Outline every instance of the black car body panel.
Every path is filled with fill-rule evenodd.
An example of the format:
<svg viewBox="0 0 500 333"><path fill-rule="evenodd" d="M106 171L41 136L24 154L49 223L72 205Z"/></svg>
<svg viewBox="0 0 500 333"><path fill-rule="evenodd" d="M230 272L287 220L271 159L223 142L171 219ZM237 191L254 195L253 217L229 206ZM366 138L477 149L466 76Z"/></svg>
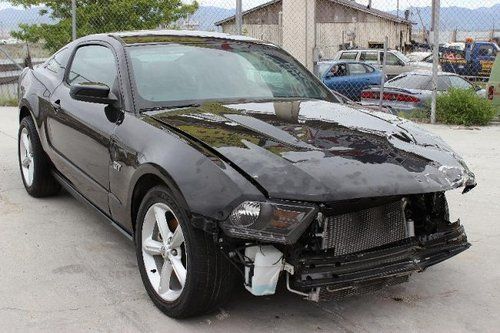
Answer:
<svg viewBox="0 0 500 333"><path fill-rule="evenodd" d="M133 235L137 210L145 190L160 182L172 190L177 202L189 212L194 226L211 233L221 249L234 258L240 246L244 247L250 242L262 244L254 238L231 237L222 226L238 206L248 201L285 206L290 205L302 206L316 216L297 228L303 235L275 244L297 270L293 283L300 290L327 285L340 287L393 277L386 261L387 256L396 258L392 264L402 269L402 277L459 253L469 246L462 227L448 221L444 192L461 187L467 191L476 185L474 175L459 156L439 138L408 121L382 112L374 112L342 103L318 81L328 95L325 100L297 98L266 100L218 100L200 103L192 100L189 107L158 107L148 110L140 109L125 44L131 42L139 44L183 42L193 32L171 32L163 39L161 32L93 35L72 42L36 69L23 71L19 82L20 117L31 116L35 122L42 146L53 166L58 179L127 233ZM417 232L401 244L387 244L389 248L381 252L340 257L319 246L317 236L321 231L320 216L333 216L396 202L401 203L399 213L407 213ZM109 89L118 102L110 105L86 102L72 98L67 80L70 64L78 47L99 44L112 50L117 69L117 78ZM224 49L232 42L268 45L252 39L208 34L195 37L198 42L222 40ZM320 268L319 280L306 281L312 264ZM365 258L372 256L373 269L363 270ZM428 240L429 236L443 240L444 244L434 246ZM277 229L288 225L277 223ZM441 232L447 228L453 229L448 233Z"/></svg>
<svg viewBox="0 0 500 333"><path fill-rule="evenodd" d="M439 192L474 183L474 176L467 168L462 160L440 139L418 128L411 123L389 115L353 109L344 105L322 101L292 101L294 102L254 103L231 105L211 104L193 108L151 113L152 118L189 135L215 150L240 168L264 188L271 198L316 202L326 202L368 197Z"/></svg>

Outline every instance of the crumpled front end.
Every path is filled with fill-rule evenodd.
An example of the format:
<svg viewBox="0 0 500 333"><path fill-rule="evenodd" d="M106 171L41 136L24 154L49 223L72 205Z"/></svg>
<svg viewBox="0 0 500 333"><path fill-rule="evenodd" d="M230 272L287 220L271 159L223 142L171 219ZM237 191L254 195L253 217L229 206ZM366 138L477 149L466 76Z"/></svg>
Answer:
<svg viewBox="0 0 500 333"><path fill-rule="evenodd" d="M290 291L315 301L333 299L373 291L383 287L404 282L413 274L454 256L470 247L463 227L459 221L453 223L449 221L448 207L444 192L398 197L387 197L353 200L319 205L314 219L295 244L270 244L248 241L241 247L232 251L231 257L235 259L242 258L245 269L246 288L255 295L273 294L281 272L285 276L287 286Z"/></svg>

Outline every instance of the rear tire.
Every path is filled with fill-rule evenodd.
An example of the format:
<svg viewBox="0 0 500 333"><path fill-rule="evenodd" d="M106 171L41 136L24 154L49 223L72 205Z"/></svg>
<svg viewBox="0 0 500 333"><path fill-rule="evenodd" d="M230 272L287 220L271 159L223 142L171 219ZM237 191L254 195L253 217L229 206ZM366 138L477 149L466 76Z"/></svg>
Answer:
<svg viewBox="0 0 500 333"><path fill-rule="evenodd" d="M32 196L37 198L51 196L57 194L60 189L60 184L54 178L51 173L51 164L41 145L35 125L31 117L26 117L21 120L18 136L18 157L21 175L25 189Z"/></svg>
<svg viewBox="0 0 500 333"><path fill-rule="evenodd" d="M140 274L147 292L156 306L169 317L178 318L192 317L213 311L228 299L234 283L233 267L217 247L212 236L199 229L195 229L190 222L188 211L181 206L173 193L164 186L157 186L150 190L145 196L139 209L135 233L136 252Z"/></svg>

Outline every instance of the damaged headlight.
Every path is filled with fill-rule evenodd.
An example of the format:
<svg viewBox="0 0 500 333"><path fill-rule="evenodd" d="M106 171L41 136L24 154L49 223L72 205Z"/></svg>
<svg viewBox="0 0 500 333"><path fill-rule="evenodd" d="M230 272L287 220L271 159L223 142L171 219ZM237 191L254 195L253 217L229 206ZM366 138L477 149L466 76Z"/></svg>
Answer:
<svg viewBox="0 0 500 333"><path fill-rule="evenodd" d="M301 205L295 205L276 203L247 201L242 203L233 210L227 221L222 223L222 228L228 235L239 238L254 239L263 241L287 244L295 243L301 235L314 219L316 215L317 208L313 206Z"/></svg>

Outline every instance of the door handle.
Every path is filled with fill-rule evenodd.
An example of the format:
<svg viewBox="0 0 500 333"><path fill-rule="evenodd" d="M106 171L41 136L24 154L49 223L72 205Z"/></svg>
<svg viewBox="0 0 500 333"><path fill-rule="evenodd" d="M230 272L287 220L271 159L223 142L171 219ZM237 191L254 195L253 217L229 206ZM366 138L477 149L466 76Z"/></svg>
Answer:
<svg viewBox="0 0 500 333"><path fill-rule="evenodd" d="M61 103L60 99L57 100L51 103L53 108L56 113L60 111L62 109L61 107Z"/></svg>

